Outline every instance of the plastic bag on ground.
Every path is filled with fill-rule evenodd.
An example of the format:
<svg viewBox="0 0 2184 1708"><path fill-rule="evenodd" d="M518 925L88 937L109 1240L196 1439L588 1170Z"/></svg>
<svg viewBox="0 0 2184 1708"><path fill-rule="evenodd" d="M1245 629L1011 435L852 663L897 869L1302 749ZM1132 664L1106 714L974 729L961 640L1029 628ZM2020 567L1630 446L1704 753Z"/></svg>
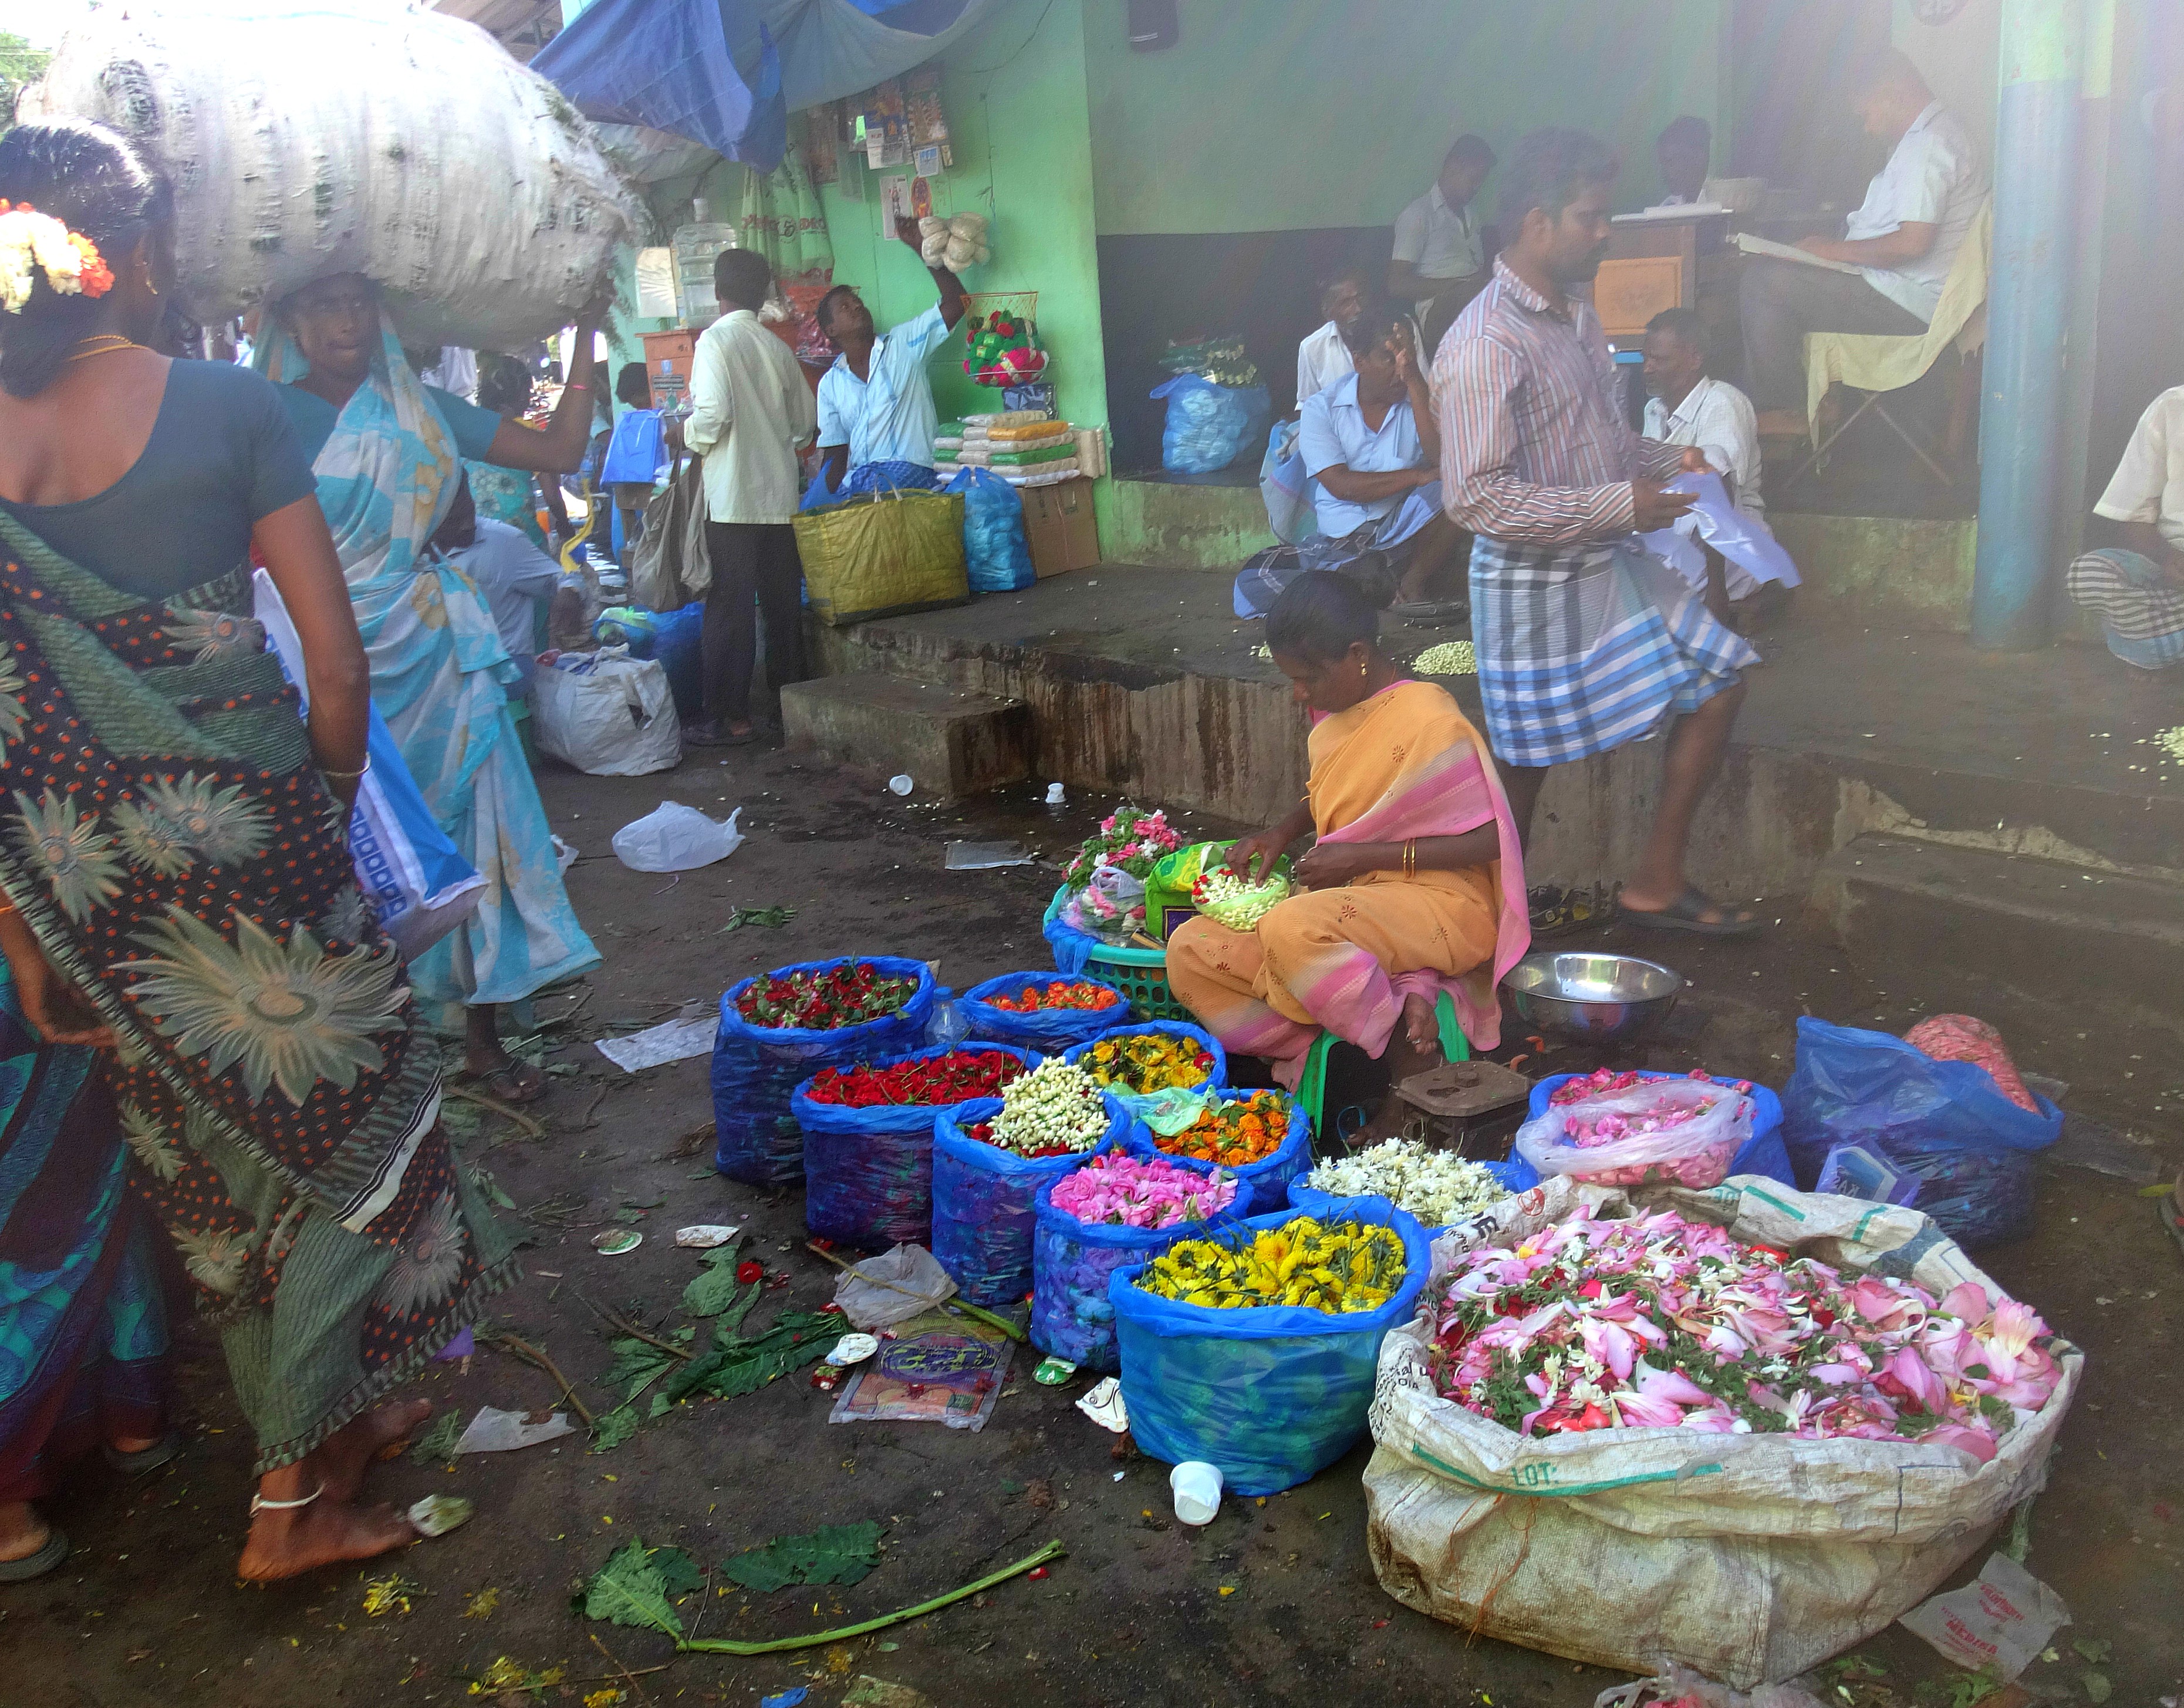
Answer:
<svg viewBox="0 0 2184 1708"><path fill-rule="evenodd" d="M1991 1555L1975 1582L1931 1598L1903 1615L1901 1622L1944 1655L1969 1669L1990 1668L2006 1682L2015 1678L2041 1654L2057 1629L2073 1622L2062 1598L2003 1552Z"/></svg>
<svg viewBox="0 0 2184 1708"><path fill-rule="evenodd" d="M842 1273L837 1280L834 1301L857 1329L870 1332L891 1326L937 1307L956 1293L956 1285L928 1249L916 1243L903 1243L878 1256L865 1259Z"/></svg>
<svg viewBox="0 0 2184 1708"><path fill-rule="evenodd" d="M612 848L621 863L637 871L677 872L700 868L727 858L746 840L737 828L741 809L736 809L725 821L716 821L698 809L677 802L663 801L657 808L618 829L612 840Z"/></svg>
<svg viewBox="0 0 2184 1708"><path fill-rule="evenodd" d="M1431 1380L1432 1327L1422 1316L1391 1330L1384 1346L1371 1420L1376 1449L1365 1472L1368 1551L1381 1586L1408 1607L1477 1633L1589 1663L1649 1672L1673 1660L1740 1689L1787 1678L1882 1629L1970 1560L2011 1510L2043 1485L2050 1452L2084 1371L2083 1354L2058 1339L2061 1378L2043 1407L2007 1434L1986 1464L1954 1449L1900 1441L1799 1438L1785 1433L1702 1434L1685 1429L1602 1429L1526 1438L1439 1395ZM1912 1281L1938 1297L1965 1281L2004 1293L1927 1218L1915 1212L1734 1179L1710 1191L1649 1190L1643 1202L1725 1226L1736 1238ZM1628 1209L1625 1194L1556 1179L1483 1213L1476 1230L1433 1243L1436 1278L1480 1240L1513 1246L1586 1203L1613 1215Z"/></svg>
<svg viewBox="0 0 2184 1708"><path fill-rule="evenodd" d="M802 1132L806 1227L813 1235L869 1249L908 1241L928 1242L932 1232L934 1117L961 1104L883 1104L867 1107L817 1102L810 1098L808 1081L792 1093L790 1110ZM868 1054L858 1058L877 1066L944 1054L957 1046L944 1045L887 1055ZM1037 1054L994 1043L961 1047L1007 1054L1030 1067L1039 1061Z"/></svg>
<svg viewBox="0 0 2184 1708"><path fill-rule="evenodd" d="M975 593L1015 591L1031 587L1036 579L1026 539L1022 500L1006 480L982 469L966 468L943 489L965 499L964 542L970 589Z"/></svg>
<svg viewBox="0 0 2184 1708"><path fill-rule="evenodd" d="M1730 1689L1671 1661L1656 1676L1609 1688L1595 1698L1594 1708L1824 1708L1820 1700L1792 1684L1764 1684L1747 1694Z"/></svg>
<svg viewBox="0 0 2184 1708"><path fill-rule="evenodd" d="M1034 1199L1034 1294L1028 1334L1037 1348L1095 1372L1114 1372L1121 1368L1108 1283L1117 1271L1149 1260L1181 1238L1200 1237L1237 1224L1227 1212L1206 1222L1185 1222L1162 1230L1084 1222L1050 1205L1054 1179L1041 1183Z"/></svg>
<svg viewBox="0 0 2184 1708"><path fill-rule="evenodd" d="M1162 467L1170 472L1207 475L1229 467L1245 454L1263 431L1273 410L1265 387L1239 388L1218 385L1195 374L1179 374L1151 390L1150 397L1167 401L1162 440Z"/></svg>
<svg viewBox="0 0 2184 1708"><path fill-rule="evenodd" d="M1408 1269L1403 1285L1376 1310L1341 1314L1281 1305L1219 1310L1157 1297L1134 1285L1141 1266L1118 1270L1109 1288L1120 1353L1123 1388L1137 1446L1153 1458L1173 1464L1197 1459L1217 1466L1228 1487L1240 1495L1268 1495L1302 1483L1342 1456L1366 1433L1383 1337L1412 1316L1428 1276L1431 1249L1416 1221L1380 1198L1346 1200L1340 1220L1393 1227L1403 1241ZM1247 1238L1298 1219L1298 1211L1247 1218L1235 1237Z"/></svg>
<svg viewBox="0 0 2184 1708"><path fill-rule="evenodd" d="M542 665L532 679L533 730L540 750L590 775L638 776L671 768L682 759L680 726L666 671L659 662L631 659L620 648L587 654L563 654L551 666Z"/></svg>
<svg viewBox="0 0 2184 1708"><path fill-rule="evenodd" d="M934 980L925 961L890 957L847 957L779 967L768 976L826 970L861 959L887 976L911 977L916 983L911 997L896 1014L851 1026L828 1030L752 1026L737 1011L736 999L750 980L743 980L723 993L711 1067L718 1172L748 1184L774 1184L800 1180L804 1170L804 1140L789 1105L796 1088L823 1067L903 1054L919 1043L934 999Z"/></svg>
<svg viewBox="0 0 2184 1708"><path fill-rule="evenodd" d="M1748 1094L1753 1104L1751 1136L1730 1160L1730 1175L1763 1175L1792 1186L1797 1184L1783 1133L1783 1110L1780 1097L1769 1088L1754 1082ZM1535 1083L1529 1096L1528 1118L1535 1118L1548 1112L1554 1093L1578 1075L1566 1073L1549 1076ZM1538 1183L1540 1175L1520 1158L1513 1156L1509 1163L1495 1166L1514 1171L1504 1178L1516 1189ZM1652 1081L1690 1077L1672 1072L1638 1070L1641 1080Z"/></svg>
<svg viewBox="0 0 2184 1708"><path fill-rule="evenodd" d="M1797 1022L1797 1067L1784 1098L1786 1139L1801 1186L1815 1182L1830 1151L1840 1145L1859 1145L1923 1182L1911 1207L1929 1216L1952 1238L1974 1246L2020 1238L2033 1226L2036 1154L2060 1137L2063 1111L2036 1094L2036 1110L2022 1109L2003 1093L1987 1069L1969 1061L1938 1061L1902 1038L1802 1017Z"/></svg>
<svg viewBox="0 0 2184 1708"><path fill-rule="evenodd" d="M1289 1209L1290 1184L1309 1172L1313 1164L1310 1115L1302 1106L1292 1100L1284 1142L1272 1154L1256 1163L1218 1170L1238 1182L1238 1195L1231 1208L1239 1216L1264 1216ZM1209 1175L1215 1172L1217 1165L1162 1149L1145 1121L1134 1120L1126 1138L1128 1149L1140 1157L1158 1160L1195 1172ZM1240 1101L1251 1093L1224 1091L1222 1101Z"/></svg>
<svg viewBox="0 0 2184 1708"><path fill-rule="evenodd" d="M1731 1087L1674 1077L1550 1109L1519 1127L1513 1151L1543 1176L1565 1174L1580 1182L1607 1187L1674 1183L1698 1188L1714 1186L1727 1176L1732 1160L1752 1137L1755 1101ZM1667 1110L1698 1110L1681 1124L1585 1146L1566 1135L1569 1124L1627 1120L1635 1122Z"/></svg>
<svg viewBox="0 0 2184 1708"><path fill-rule="evenodd" d="M1090 1151L1053 1157L1028 1158L967 1136L967 1128L993 1119L1002 1108L999 1099L980 1099L940 1113L934 1124L932 1188L932 1250L969 1302L983 1306L1012 1305L1033 1288L1036 1198L1040 1188L1111 1149L1115 1139L1112 1129Z"/></svg>
<svg viewBox="0 0 2184 1708"><path fill-rule="evenodd" d="M1062 1009L1021 1013L994 1008L990 999L997 996L1016 997L1028 987L1044 987L1058 982L1055 973L1009 973L983 982L966 992L958 1004L972 1028L971 1036L1056 1054L1128 1020L1128 1006L1117 993L1113 1003L1095 1009Z"/></svg>

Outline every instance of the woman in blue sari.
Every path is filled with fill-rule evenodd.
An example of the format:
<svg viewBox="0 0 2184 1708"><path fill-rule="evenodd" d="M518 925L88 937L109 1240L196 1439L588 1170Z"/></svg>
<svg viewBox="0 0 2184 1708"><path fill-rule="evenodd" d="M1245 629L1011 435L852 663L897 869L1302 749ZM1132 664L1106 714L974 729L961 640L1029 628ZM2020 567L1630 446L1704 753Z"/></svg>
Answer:
<svg viewBox="0 0 2184 1708"><path fill-rule="evenodd" d="M558 475L581 462L592 409L594 337L604 305L579 317L567 385L549 426L533 429L419 382L369 280L352 273L315 281L283 303L259 347L259 361L279 387L312 465L370 665L372 698L439 822L487 882L477 913L410 965L410 976L426 1007L465 1006L467 1071L504 1102L529 1103L544 1092L543 1075L510 1055L499 1040L497 1010L598 964L600 958L567 902L543 806L510 714L504 687L521 679L479 591L428 544L454 497L463 459Z"/></svg>

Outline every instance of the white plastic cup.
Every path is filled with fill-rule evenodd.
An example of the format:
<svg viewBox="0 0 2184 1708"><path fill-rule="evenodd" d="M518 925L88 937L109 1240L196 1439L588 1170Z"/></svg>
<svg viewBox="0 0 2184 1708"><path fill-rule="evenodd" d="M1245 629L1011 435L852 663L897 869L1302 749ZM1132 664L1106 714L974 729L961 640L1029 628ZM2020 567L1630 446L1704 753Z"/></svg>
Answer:
<svg viewBox="0 0 2184 1708"><path fill-rule="evenodd" d="M1062 782L1056 781L1049 784L1045 803L1050 806L1063 806L1067 804L1067 799Z"/></svg>
<svg viewBox="0 0 2184 1708"><path fill-rule="evenodd" d="M895 774L888 782L888 788L898 797L907 797L913 791L914 781L911 774Z"/></svg>
<svg viewBox="0 0 2184 1708"><path fill-rule="evenodd" d="M1202 1526L1211 1522L1219 1510L1223 1485L1223 1474L1216 1466L1204 1461L1185 1461L1174 1466L1170 1478L1175 1516L1178 1522L1193 1526Z"/></svg>

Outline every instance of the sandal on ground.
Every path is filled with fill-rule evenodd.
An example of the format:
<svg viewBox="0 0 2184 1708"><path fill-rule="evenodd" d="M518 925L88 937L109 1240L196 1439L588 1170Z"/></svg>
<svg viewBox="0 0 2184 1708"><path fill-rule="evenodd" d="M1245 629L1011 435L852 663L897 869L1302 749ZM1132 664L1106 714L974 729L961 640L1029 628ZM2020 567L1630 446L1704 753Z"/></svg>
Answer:
<svg viewBox="0 0 2184 1708"><path fill-rule="evenodd" d="M455 1082L459 1087L477 1088L499 1101L516 1107L538 1101L546 1092L549 1082L543 1071L522 1061L512 1060L503 1066L482 1073L465 1072ZM536 1075L535 1081L526 1076Z"/></svg>
<svg viewBox="0 0 2184 1708"><path fill-rule="evenodd" d="M1469 604L1463 600L1440 600L1399 601L1390 606L1389 615L1400 621L1414 626L1449 626L1465 620L1469 617Z"/></svg>
<svg viewBox="0 0 2184 1708"><path fill-rule="evenodd" d="M1617 914L1620 885L1595 884L1588 889L1568 888L1552 885L1537 886L1528 891L1527 905L1531 938L1536 942L1563 936L1585 926L1607 923Z"/></svg>
<svg viewBox="0 0 2184 1708"><path fill-rule="evenodd" d="M110 1467L125 1475L141 1475L164 1466L181 1455L186 1443L179 1432L170 1431L151 1446L136 1451L123 1451L109 1444L103 1445L103 1455Z"/></svg>
<svg viewBox="0 0 2184 1708"><path fill-rule="evenodd" d="M712 724L699 724L687 726L682 733L685 745L702 747L733 747L749 744L756 739L757 731L755 726L738 733Z"/></svg>
<svg viewBox="0 0 2184 1708"><path fill-rule="evenodd" d="M47 1542L35 1553L17 1560L0 1561L0 1583L26 1582L44 1576L59 1566L69 1556L71 1546L66 1535L57 1527L50 1527Z"/></svg>
<svg viewBox="0 0 2184 1708"><path fill-rule="evenodd" d="M1696 886L1688 886L1673 904L1661 910L1641 910L1624 903L1619 906L1623 918L1648 929L1681 932L1703 936L1728 937L1750 936L1761 930L1762 920L1747 910L1728 908L1711 901ZM1704 916L1710 910L1724 916L1711 921Z"/></svg>

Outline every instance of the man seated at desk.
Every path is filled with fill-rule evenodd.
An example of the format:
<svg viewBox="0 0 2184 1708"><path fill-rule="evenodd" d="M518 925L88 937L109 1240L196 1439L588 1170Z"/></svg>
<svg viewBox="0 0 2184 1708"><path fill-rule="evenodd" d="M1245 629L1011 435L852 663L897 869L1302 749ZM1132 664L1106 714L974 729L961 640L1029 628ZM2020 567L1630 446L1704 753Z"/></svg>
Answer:
<svg viewBox="0 0 2184 1708"><path fill-rule="evenodd" d="M1321 294L1320 305L1325 322L1300 342L1297 359L1296 403L1298 409L1331 383L1355 371L1355 364L1344 338L1344 330L1363 309L1368 281L1363 266L1352 264L1327 280Z"/></svg>
<svg viewBox="0 0 2184 1708"><path fill-rule="evenodd" d="M840 353L820 381L816 394L817 443L824 456L825 489L834 496L859 490L855 474L867 465L906 464L932 470L938 418L925 361L950 334L967 311L962 282L950 269L938 266L928 268L940 292L937 306L879 336L870 311L853 287L837 285L821 299L815 315L820 329ZM916 253L922 242L916 222L902 217L896 221L897 236Z"/></svg>
<svg viewBox="0 0 2184 1708"><path fill-rule="evenodd" d="M1654 151L1663 191L1658 206L1684 206L1701 203L1711 163L1711 127L1704 119L1686 114L1672 120L1657 137Z"/></svg>
<svg viewBox="0 0 2184 1708"><path fill-rule="evenodd" d="M1468 205L1496 161L1492 150L1482 138L1467 133L1451 145L1432 189L1407 205L1396 218L1388 281L1389 294L1413 304L1424 338L1424 359L1429 363L1447 326L1486 283L1489 275L1483 228Z"/></svg>
<svg viewBox="0 0 2184 1708"><path fill-rule="evenodd" d="M1855 268L1848 273L1783 259L1747 258L1741 289L1747 378L1763 434L1797 435L1806 431L1803 337L1808 332L1826 331L1875 335L1916 336L1927 329L1964 237L1989 190L1985 167L1962 120L1936 100L1916 66L1899 51L1890 48L1869 63L1857 86L1854 103L1866 133L1893 143L1893 151L1847 223L1843 240L1808 236L1796 246L1819 259Z"/></svg>

